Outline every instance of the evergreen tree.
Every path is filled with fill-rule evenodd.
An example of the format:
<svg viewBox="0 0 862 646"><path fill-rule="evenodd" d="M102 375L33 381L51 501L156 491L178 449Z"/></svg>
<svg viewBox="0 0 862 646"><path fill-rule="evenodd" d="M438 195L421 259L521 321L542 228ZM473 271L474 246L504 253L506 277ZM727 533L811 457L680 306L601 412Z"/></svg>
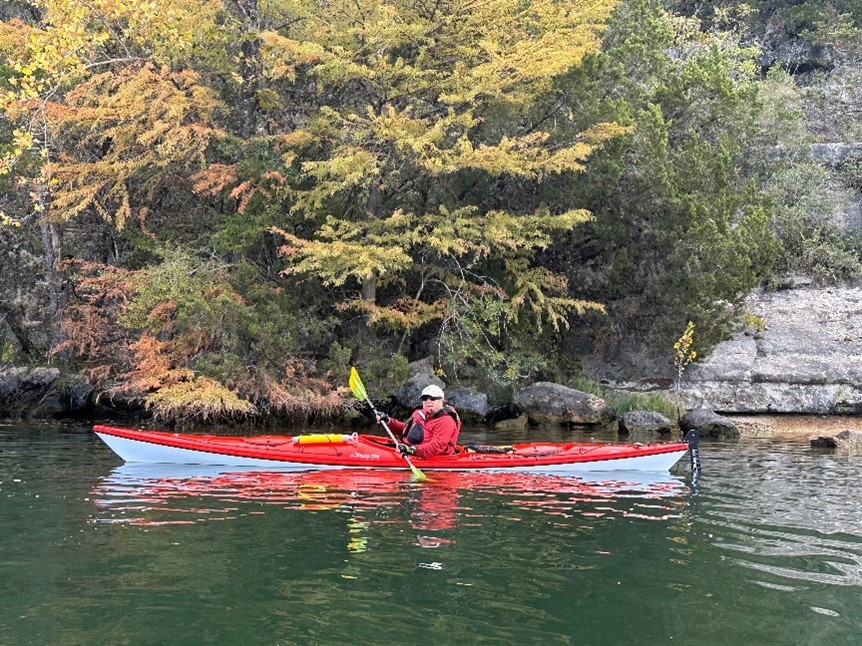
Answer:
<svg viewBox="0 0 862 646"><path fill-rule="evenodd" d="M570 254L548 262L567 262L571 282L589 287L588 296L605 300L610 315L594 327L599 345L612 352L635 343L667 348L687 319L697 324L702 344L707 347L727 332L745 295L769 271L776 249L769 223L771 212L768 201L760 194L757 171L746 162L747 144L755 132L761 108L755 77L754 51L741 47L735 33L701 31L698 22L672 16L654 0L634 0L619 5L613 16L603 50L570 78L570 89L587 108L587 115L602 113L632 127L632 133L598 154L588 174L574 183L571 190L588 198L596 220L573 235Z"/></svg>

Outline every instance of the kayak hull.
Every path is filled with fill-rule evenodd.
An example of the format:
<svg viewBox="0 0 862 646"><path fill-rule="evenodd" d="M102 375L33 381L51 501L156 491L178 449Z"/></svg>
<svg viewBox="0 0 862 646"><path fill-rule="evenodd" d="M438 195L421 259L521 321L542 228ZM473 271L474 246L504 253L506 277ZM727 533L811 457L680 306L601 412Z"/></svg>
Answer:
<svg viewBox="0 0 862 646"><path fill-rule="evenodd" d="M195 435L128 429L97 425L94 430L101 440L126 462L274 468L291 470L352 469L405 469L406 464L388 439L369 435L343 436L343 441L300 442L296 437L274 435L251 437ZM489 447L476 453L460 446L456 454L423 459L413 456L413 463L422 471L508 471L550 473L569 473L630 470L637 471L666 472L688 452L688 445L683 443L645 444L620 444L536 442L502 447Z"/></svg>

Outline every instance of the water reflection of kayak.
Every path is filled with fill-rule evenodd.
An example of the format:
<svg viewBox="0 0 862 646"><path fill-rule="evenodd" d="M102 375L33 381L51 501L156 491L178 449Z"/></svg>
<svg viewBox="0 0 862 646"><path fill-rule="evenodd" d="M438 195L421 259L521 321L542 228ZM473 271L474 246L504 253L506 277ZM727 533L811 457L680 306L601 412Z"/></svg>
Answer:
<svg viewBox="0 0 862 646"><path fill-rule="evenodd" d="M417 529L446 529L471 522L469 510L464 507L464 498L474 501L493 498L524 511L538 512L561 518L618 515L659 520L677 516L690 488L680 479L666 473L624 471L595 474L591 476L533 474L514 472L436 472L430 480L417 485L405 471L357 469L292 471L198 465L158 464L123 464L101 479L92 492L95 504L113 517L96 521L144 524L184 523L220 519L227 509L232 515L245 502L308 511L347 509L368 523L377 511L406 505L411 525Z"/></svg>
<svg viewBox="0 0 862 646"><path fill-rule="evenodd" d="M236 500L264 501L276 499L313 500L327 506L338 505L360 494L370 500L376 494L384 495L419 489L432 491L453 490L489 490L497 492L570 494L598 499L627 495L656 498L679 495L688 489L682 480L669 474L633 471L606 472L592 477L569 475L550 475L509 472L501 473L479 472L439 472L429 481L420 486L410 482L404 472L351 469L323 471L283 471L195 465L151 464L124 464L110 472L99 484L93 494L103 494L104 499L167 498L205 496Z"/></svg>
<svg viewBox="0 0 862 646"><path fill-rule="evenodd" d="M385 438L371 435L317 435L283 436L272 435L248 437L182 434L96 426L93 431L116 453L127 462L219 465L307 469L405 469L405 463L391 441ZM476 472L491 471L526 471L548 473L578 473L590 471L653 471L666 472L689 450L686 443L624 444L560 442L532 442L503 446L458 447L456 454L412 459L422 471L452 470Z"/></svg>

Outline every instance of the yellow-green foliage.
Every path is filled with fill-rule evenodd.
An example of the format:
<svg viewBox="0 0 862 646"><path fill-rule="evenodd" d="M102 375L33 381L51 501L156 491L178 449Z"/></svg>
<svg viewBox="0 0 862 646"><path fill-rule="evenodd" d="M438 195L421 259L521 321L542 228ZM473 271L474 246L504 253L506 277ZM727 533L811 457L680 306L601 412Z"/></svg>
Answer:
<svg viewBox="0 0 862 646"><path fill-rule="evenodd" d="M764 318L760 316L753 314L747 311L744 316L744 324L748 327L752 327L758 332L763 332L766 328L766 322Z"/></svg>
<svg viewBox="0 0 862 646"><path fill-rule="evenodd" d="M551 209L541 202L512 208L491 207L489 196L454 197L469 174L490 188L495 180L528 182L533 192L550 176L581 171L592 150L626 130L612 123L598 123L583 132L560 136L536 111L554 98L556 80L598 48L604 22L615 2L603 0L577 5L542 0L477 3L455 0L434 8L412 1L341 1L330 4L324 14L316 3L294 5L298 18L288 39L268 33L261 38L270 77L314 84L320 96L302 128L284 139L290 150L283 159L301 172L301 183L291 193L293 213L317 223L308 234L278 229L285 239L286 274L311 276L331 286L352 286L359 302L359 287L390 288L385 299L374 293L353 306L370 314L369 320L408 330L455 312L453 297L494 290L509 303L507 316L514 320L521 309L532 313L539 327L544 319L556 328L566 324L567 314L600 306L568 297L565 280L532 267L531 258L561 233L590 218L585 210ZM483 263L497 263L497 276L484 275ZM399 287L418 281L419 298ZM568 119L559 107L553 118Z"/></svg>
<svg viewBox="0 0 862 646"><path fill-rule="evenodd" d="M688 364L697 359L697 353L694 349L694 335L695 327L692 321L689 321L685 330L680 338L673 344L674 356L674 365L677 371L680 380Z"/></svg>
<svg viewBox="0 0 862 646"><path fill-rule="evenodd" d="M284 315L280 292L308 290L322 305L302 321L303 331L286 346L318 337L357 315L391 333L435 334L428 325L495 344L491 357L505 359L506 325L566 327L570 316L602 306L573 297L564 278L540 266L535 257L591 215L547 185L582 170L592 151L627 130L600 117L578 127L559 81L597 49L614 0L574 4L548 0L446 0L433 6L418 0L333 0L324 8L315 0L237 3L206 0L31 0L33 23L0 22L0 106L5 118L0 134L0 174L14 174L22 196L30 196L39 224L55 233L50 253L62 259L63 227L79 216L97 214L120 230L113 257L134 246L139 256L129 264L129 291L105 314L94 300L85 321L66 318L77 348L86 347L87 329L99 328L123 347L121 368L102 362L100 374L121 372L129 391L147 398L157 415L173 418L247 414L246 401L263 410L302 410L301 399L317 398L322 410L339 405L321 394L312 358L302 362L271 339L285 340L284 328L309 298ZM267 230L282 234L286 279L272 271L272 237L260 242ZM259 275L241 281L235 265L247 261L253 243L262 257ZM15 224L34 214L5 203L0 224ZM194 245L196 251L157 263L155 249ZM270 295L247 298L255 289Z"/></svg>
<svg viewBox="0 0 862 646"><path fill-rule="evenodd" d="M177 73L145 66L128 68L120 73L107 73L96 75L67 94L65 106L52 105L46 116L48 123L60 133L59 142L67 145L71 154L46 166L57 187L51 205L52 218L67 219L91 207L121 228L132 215L133 193L142 201L172 180L172 173L182 170L189 172L205 164L205 151L218 130L214 125L214 114L218 105L213 93L201 85L197 74L190 71ZM101 154L94 158L93 149L101 150ZM91 126L94 122L101 126L97 130Z"/></svg>
<svg viewBox="0 0 862 646"><path fill-rule="evenodd" d="M215 34L216 4L202 0L132 2L125 0L33 0L33 13L42 16L39 25L26 25L18 21L0 22L0 48L11 71L6 89L0 90L0 110L17 123L13 144L0 159L0 173L8 172L34 148L41 151L38 174L43 183L49 183L60 192L65 190L49 167L56 144L51 138L56 132L50 124L52 112L55 118L66 119L64 100L66 91L82 83L85 89L79 93L79 100L86 92L86 80L103 74L113 66L123 63L138 67L147 61L159 67L189 58L202 36ZM92 127L100 124L101 119L118 120L136 118L136 110L155 113L162 131L148 141L143 138L135 143L145 149L170 130L179 116L171 111L176 105L167 97L144 91L137 95L134 87L127 88L126 102L111 103L109 98L100 96L112 90L104 84L122 85L125 79L121 75L92 89L94 97L107 99L100 113L96 108L79 115ZM176 150L186 143L182 134L172 144ZM179 85L189 85L187 76ZM161 70L164 78L170 77L166 70ZM93 198L82 194L88 204ZM126 150L125 160L132 159Z"/></svg>
<svg viewBox="0 0 862 646"><path fill-rule="evenodd" d="M152 411L155 418L173 422L194 420L199 421L234 419L249 415L255 412L255 408L251 403L240 398L233 392L216 382L205 377L194 377L162 388L146 396L146 407Z"/></svg>

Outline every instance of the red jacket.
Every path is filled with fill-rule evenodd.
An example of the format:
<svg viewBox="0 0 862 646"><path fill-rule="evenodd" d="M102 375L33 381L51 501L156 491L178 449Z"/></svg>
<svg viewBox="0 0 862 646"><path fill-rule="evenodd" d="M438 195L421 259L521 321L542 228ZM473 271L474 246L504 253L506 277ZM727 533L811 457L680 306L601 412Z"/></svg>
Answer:
<svg viewBox="0 0 862 646"><path fill-rule="evenodd" d="M450 406L447 405L430 418L425 419L421 410L415 410L409 423L405 423L395 419L390 419L388 423L390 430L397 435L402 434L414 424L419 424L423 427L424 433L423 440L416 445L416 456L423 458L453 453L456 446L461 423L456 411Z"/></svg>

